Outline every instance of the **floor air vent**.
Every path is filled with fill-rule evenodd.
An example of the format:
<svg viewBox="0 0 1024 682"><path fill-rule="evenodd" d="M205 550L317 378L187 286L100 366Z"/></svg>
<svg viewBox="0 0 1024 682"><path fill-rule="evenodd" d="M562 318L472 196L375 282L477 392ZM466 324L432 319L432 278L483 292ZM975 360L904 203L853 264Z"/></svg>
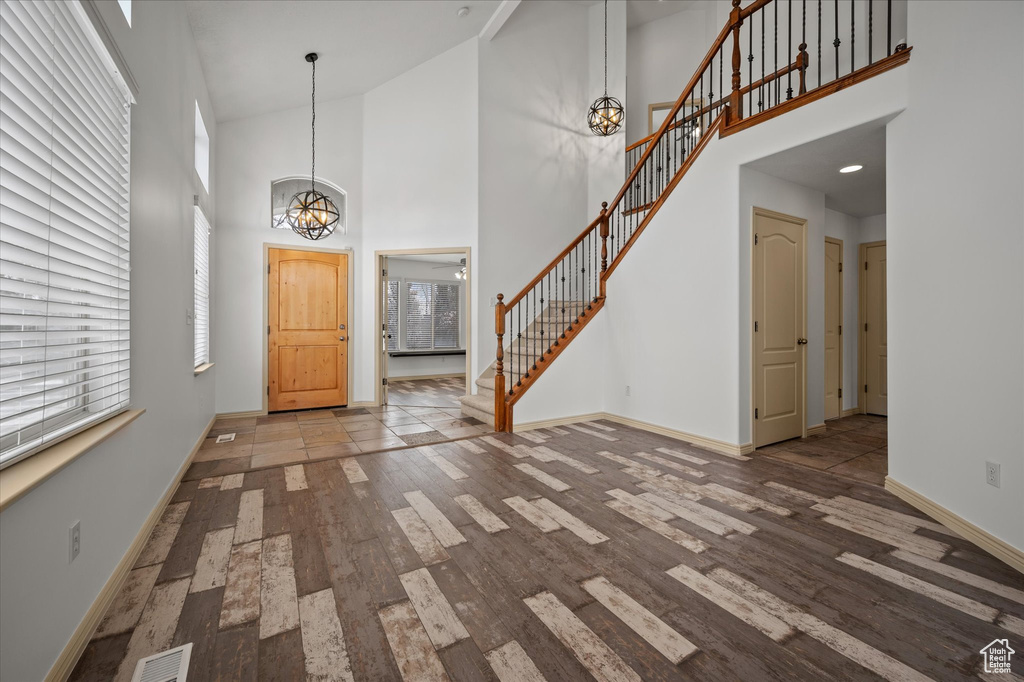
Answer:
<svg viewBox="0 0 1024 682"><path fill-rule="evenodd" d="M193 644L189 643L182 646L141 659L138 663L131 682L185 682Z"/></svg>
<svg viewBox="0 0 1024 682"><path fill-rule="evenodd" d="M231 442L235 440L236 433L229 433L227 434L222 434L217 436L216 443L218 444L222 443Z"/></svg>

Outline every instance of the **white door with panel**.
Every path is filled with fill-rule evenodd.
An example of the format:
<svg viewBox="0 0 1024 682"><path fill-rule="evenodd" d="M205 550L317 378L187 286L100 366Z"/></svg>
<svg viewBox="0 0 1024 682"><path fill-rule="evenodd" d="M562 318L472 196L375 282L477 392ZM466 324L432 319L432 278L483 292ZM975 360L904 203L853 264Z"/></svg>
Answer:
<svg viewBox="0 0 1024 682"><path fill-rule="evenodd" d="M824 330L825 392L824 418L828 420L840 417L842 412L842 356L843 352L842 333L843 302L842 289L842 270L843 244L841 240L826 237L825 242L825 326Z"/></svg>
<svg viewBox="0 0 1024 682"><path fill-rule="evenodd" d="M754 447L803 436L805 424L805 389L806 309L805 292L806 266L806 221L755 208L753 257L754 367L753 385L755 414Z"/></svg>
<svg viewBox="0 0 1024 682"><path fill-rule="evenodd" d="M887 362L886 245L884 241L862 245L862 256L863 334L863 368L865 411L870 414L887 415Z"/></svg>

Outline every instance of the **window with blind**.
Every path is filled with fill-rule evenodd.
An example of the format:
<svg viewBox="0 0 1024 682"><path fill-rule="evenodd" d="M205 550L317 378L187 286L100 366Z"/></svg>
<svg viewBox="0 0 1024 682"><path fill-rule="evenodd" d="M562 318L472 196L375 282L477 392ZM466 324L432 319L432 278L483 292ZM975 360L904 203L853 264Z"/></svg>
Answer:
<svg viewBox="0 0 1024 682"><path fill-rule="evenodd" d="M427 282L408 280L404 283L405 302L401 317L403 329L404 350L439 350L460 348L460 285L456 283ZM391 307L389 301L389 319Z"/></svg>
<svg viewBox="0 0 1024 682"><path fill-rule="evenodd" d="M399 348L400 335L399 328L399 304L400 282L397 280L388 280L387 285L387 350L396 352Z"/></svg>
<svg viewBox="0 0 1024 682"><path fill-rule="evenodd" d="M194 360L196 368L210 362L210 324L209 243L211 227L200 207L195 205L194 232L194 298Z"/></svg>
<svg viewBox="0 0 1024 682"><path fill-rule="evenodd" d="M4 0L0 5L0 233L0 467L8 465L126 408L129 400L129 126L131 95L79 2Z"/></svg>

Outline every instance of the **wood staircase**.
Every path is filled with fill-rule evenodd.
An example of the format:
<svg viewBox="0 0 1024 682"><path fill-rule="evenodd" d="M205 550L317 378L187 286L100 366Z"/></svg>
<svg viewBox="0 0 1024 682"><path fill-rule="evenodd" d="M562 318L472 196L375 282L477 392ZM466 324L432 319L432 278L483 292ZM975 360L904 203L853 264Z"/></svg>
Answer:
<svg viewBox="0 0 1024 682"><path fill-rule="evenodd" d="M842 17L839 2L780 0L755 0L741 9L741 0L732 0L731 16L657 132L626 148L627 179L611 203L603 203L598 217L517 294L508 301L498 293L495 315L496 359L476 380L476 394L462 398L462 413L494 423L496 431L512 431L514 405L605 304L607 280L712 138L738 132L908 62L911 49L892 40L892 0L867 0L867 6L851 2ZM867 24L866 52L863 35L857 36L857 13ZM880 24L884 23L886 39L875 39L876 5ZM777 64L779 49L795 57L790 64ZM826 12L834 8L822 27L823 5ZM813 55L808 50L809 40L818 45ZM810 34L808 30L808 4L812 13ZM727 62L731 79L723 82ZM794 8L801 23L794 28ZM789 45L778 44L780 33ZM731 50L725 46L731 35ZM777 55L771 64L767 55ZM841 48L848 50L841 59Z"/></svg>

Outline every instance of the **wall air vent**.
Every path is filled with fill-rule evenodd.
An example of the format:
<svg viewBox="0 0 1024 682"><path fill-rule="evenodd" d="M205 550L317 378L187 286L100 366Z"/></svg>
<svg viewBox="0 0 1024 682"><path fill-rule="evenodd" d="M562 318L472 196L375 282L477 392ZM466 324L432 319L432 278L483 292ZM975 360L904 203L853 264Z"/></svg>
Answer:
<svg viewBox="0 0 1024 682"><path fill-rule="evenodd" d="M230 442L234 441L236 433L230 433L226 434L222 434L217 436L216 443L218 444Z"/></svg>
<svg viewBox="0 0 1024 682"><path fill-rule="evenodd" d="M192 648L192 642L182 646L141 659L138 663L131 682L185 682L187 674Z"/></svg>

